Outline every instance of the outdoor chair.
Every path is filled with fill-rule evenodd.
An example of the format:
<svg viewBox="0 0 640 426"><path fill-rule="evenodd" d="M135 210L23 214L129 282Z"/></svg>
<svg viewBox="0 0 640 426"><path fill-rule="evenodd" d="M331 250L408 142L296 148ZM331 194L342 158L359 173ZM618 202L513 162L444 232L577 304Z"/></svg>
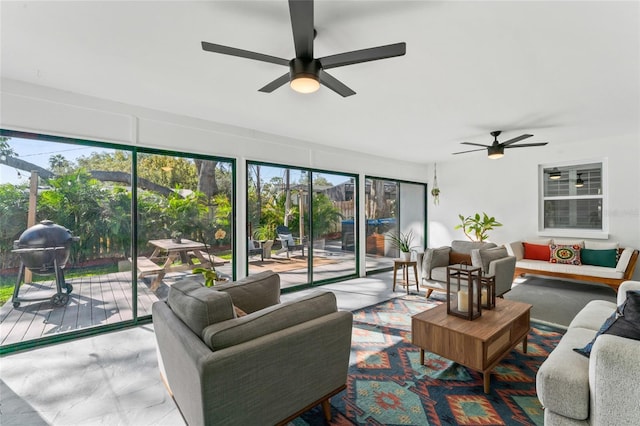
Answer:
<svg viewBox="0 0 640 426"><path fill-rule="evenodd" d="M286 250L287 258L291 257L290 256L290 252L300 250L302 251L302 255L304 258L304 249L306 241L300 238L294 238L291 232L287 226L281 225L276 228L276 232L278 235L278 240L281 241L283 251Z"/></svg>
<svg viewBox="0 0 640 426"><path fill-rule="evenodd" d="M260 255L261 259L261 261L264 261L264 253L262 245L260 242L253 240L250 237L248 240L248 256Z"/></svg>

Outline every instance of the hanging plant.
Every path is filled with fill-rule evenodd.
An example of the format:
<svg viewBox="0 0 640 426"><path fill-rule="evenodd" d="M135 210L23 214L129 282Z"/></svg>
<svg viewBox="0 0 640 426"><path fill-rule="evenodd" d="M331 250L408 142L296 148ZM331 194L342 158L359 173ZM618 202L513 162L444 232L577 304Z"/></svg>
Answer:
<svg viewBox="0 0 640 426"><path fill-rule="evenodd" d="M434 172L433 187L431 190L431 194L433 197L434 206L439 204L440 189L438 188L436 164L434 162Z"/></svg>

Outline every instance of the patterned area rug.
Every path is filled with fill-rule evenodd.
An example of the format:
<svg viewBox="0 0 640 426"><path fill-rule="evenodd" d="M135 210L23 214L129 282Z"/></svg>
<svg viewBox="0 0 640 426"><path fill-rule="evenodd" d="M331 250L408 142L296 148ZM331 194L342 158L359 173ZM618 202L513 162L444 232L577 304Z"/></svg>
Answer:
<svg viewBox="0 0 640 426"><path fill-rule="evenodd" d="M408 295L394 299L354 312L351 360L346 390L332 398L332 425L543 425L543 412L535 392L535 377L537 369L562 337L562 330L533 322L528 341L528 353L522 353L522 345L518 345L491 373L491 394L484 394L482 374L430 353L425 353L425 366L419 364L419 349L411 344L411 316L438 305L438 301L426 300L421 296ZM296 426L325 424L321 409L316 407L290 423Z"/></svg>

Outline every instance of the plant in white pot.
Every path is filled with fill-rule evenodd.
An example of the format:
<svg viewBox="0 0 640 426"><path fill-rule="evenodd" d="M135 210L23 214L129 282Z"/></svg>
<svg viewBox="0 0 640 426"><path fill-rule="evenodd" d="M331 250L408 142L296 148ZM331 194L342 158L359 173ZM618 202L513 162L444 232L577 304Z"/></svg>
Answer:
<svg viewBox="0 0 640 426"><path fill-rule="evenodd" d="M414 236L411 230L409 232L405 233L400 232L396 234L391 233L387 235L387 239L391 242L392 246L400 251L400 258L405 261L409 261L411 257L411 245L413 241Z"/></svg>

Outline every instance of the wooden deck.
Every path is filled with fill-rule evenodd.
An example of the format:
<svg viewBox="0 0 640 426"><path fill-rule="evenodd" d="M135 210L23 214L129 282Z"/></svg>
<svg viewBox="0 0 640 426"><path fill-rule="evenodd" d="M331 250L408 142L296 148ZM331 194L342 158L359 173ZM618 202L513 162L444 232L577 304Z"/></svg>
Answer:
<svg viewBox="0 0 640 426"><path fill-rule="evenodd" d="M74 287L68 305L55 308L50 301L23 301L18 308L14 308L10 299L0 310L0 345L12 344L76 330L133 319L132 302L132 290L131 271L65 280ZM55 280L21 285L19 298L31 298L46 297L55 294ZM159 299L143 281L139 279L138 290L138 316L151 315L151 304Z"/></svg>

